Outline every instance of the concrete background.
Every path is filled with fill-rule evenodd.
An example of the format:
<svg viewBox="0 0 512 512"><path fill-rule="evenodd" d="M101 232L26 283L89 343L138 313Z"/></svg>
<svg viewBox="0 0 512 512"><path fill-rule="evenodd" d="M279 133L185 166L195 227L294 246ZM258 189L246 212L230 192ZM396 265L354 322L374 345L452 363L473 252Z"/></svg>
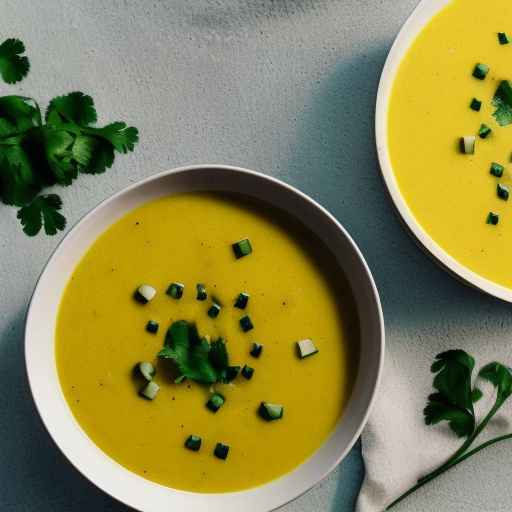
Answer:
<svg viewBox="0 0 512 512"><path fill-rule="evenodd" d="M114 168L101 177L82 176L70 189L59 189L70 226L101 200L141 178L175 166L194 163L226 163L248 167L276 176L302 189L331 210L349 230L367 258L381 292L387 324L389 342L429 342L430 326L442 315L442 328L449 332L482 322L498 330L509 313L506 306L463 287L432 264L414 245L395 218L378 175L373 132L373 109L380 71L393 39L417 0L96 0L2 0L0 4L0 39L17 36L25 41L32 66L28 79L16 86L0 85L1 94L21 93L35 97L44 106L52 96L80 89L94 97L101 121L124 120L140 128L141 142L134 154L117 158ZM0 396L0 510L4 512L127 511L82 478L63 458L44 431L31 401L24 372L22 337L24 313L38 274L61 236L28 239L21 231L13 209L0 205ZM364 471L357 446L336 472L309 493L283 509L287 512L324 510L341 512L352 511ZM443 510L443 495L459 493L462 506L465 486L475 485L475 473L481 484L500 470L498 463L483 456L479 466L470 462L408 502L401 510ZM512 477L499 477L505 483L496 490L509 496Z"/></svg>

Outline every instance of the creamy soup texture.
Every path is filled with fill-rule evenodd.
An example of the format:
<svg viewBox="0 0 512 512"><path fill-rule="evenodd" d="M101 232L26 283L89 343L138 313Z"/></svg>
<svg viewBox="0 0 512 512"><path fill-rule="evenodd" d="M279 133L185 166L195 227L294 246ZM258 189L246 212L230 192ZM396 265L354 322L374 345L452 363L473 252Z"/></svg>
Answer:
<svg viewBox="0 0 512 512"><path fill-rule="evenodd" d="M393 88L389 108L389 147L392 164L400 189L413 214L429 235L454 258L478 274L504 286L512 287L512 273L509 262L512 256L512 211L510 202L497 198L497 183L512 186L511 170L512 126L499 127L492 115L494 110L491 101L500 81L512 79L512 44L499 45L497 32L512 34L512 3L507 0L453 0L422 31L402 61ZM487 124L493 131L486 139L476 138L475 154L470 155L461 154L457 145L459 136L477 135L481 123ZM490 70L484 81L471 76L477 62L488 65ZM501 163L506 169L499 180L489 174L491 162ZM499 225L485 224L490 211L499 215ZM472 97L483 102L478 113L469 107Z"/></svg>
<svg viewBox="0 0 512 512"><path fill-rule="evenodd" d="M246 198L199 193L165 197L139 207L114 224L93 244L75 270L64 294L57 321L56 356L62 390L75 418L94 443L117 462L145 478L174 488L203 492L227 492L258 486L290 471L314 453L337 425L350 394L358 358L358 322L349 288L331 256L312 234L280 212ZM218 384L215 388L227 398L224 405L215 415L204 406L210 394L209 387L188 381L176 385L155 355L161 349L168 326L179 319L197 322L200 333L226 338L232 364L248 364L256 370L251 381L238 377L232 385ZM157 367L156 381L161 389L154 401L142 400L130 370L137 361L153 361ZM224 304L216 320L206 316L210 302L196 301L196 283L201 283ZM284 405L284 416L280 421L266 422L255 413L262 399ZM149 283L157 289L157 296L145 306L133 301L133 292L140 283ZM320 352L302 361L296 355L295 341L312 338ZM230 244L247 236L252 241L253 254L236 260ZM182 445L189 434L201 435L203 442L200 452L190 452ZM177 301L164 293L173 280L185 284L184 296ZM242 291L250 293L250 302L245 312L232 307L235 297ZM222 461L211 454L218 441L231 446L228 458ZM254 322L254 329L244 334L238 320L246 312ZM248 354L254 340L265 346L258 360ZM155 320L161 325L156 335L144 331L147 321Z"/></svg>

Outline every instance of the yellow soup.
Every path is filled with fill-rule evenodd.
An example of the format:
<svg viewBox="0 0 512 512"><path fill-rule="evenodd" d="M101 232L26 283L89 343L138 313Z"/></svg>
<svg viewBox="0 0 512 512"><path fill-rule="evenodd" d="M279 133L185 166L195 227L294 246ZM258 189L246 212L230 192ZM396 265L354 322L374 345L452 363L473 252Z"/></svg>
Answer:
<svg viewBox="0 0 512 512"><path fill-rule="evenodd" d="M136 209L108 229L91 247L74 272L63 297L58 318L56 341L57 365L63 392L75 417L90 438L111 457L130 470L146 478L170 487L201 492L227 492L253 487L285 474L313 454L335 427L349 398L358 354L358 324L351 295L330 254L313 235L281 213L246 198L206 194L188 194L162 198ZM231 364L248 365L256 369L250 381L239 375L232 384L217 384L214 388L225 396L227 402L215 415L204 406L210 394L209 387L191 381L175 384L165 363L156 363L156 354L162 347L166 331L172 322L181 319L197 322L200 335L223 336L227 341ZM152 402L138 396L139 385L131 374L137 361L154 361L160 391ZM196 283L202 283L224 305L216 320L206 315L211 302L196 300ZM267 423L256 414L261 400L284 405L284 418ZM145 306L133 300L133 291L144 282L157 288L157 296ZM295 341L311 338L320 352L303 360L297 358ZM251 240L253 253L237 260L230 244L246 237ZM169 282L185 283L184 295L179 301L165 294ZM199 453L184 449L184 440L191 434L201 436L203 442ZM246 311L233 308L234 298L242 291L251 294ZM212 456L217 441L231 446L226 461ZM239 318L248 313L255 327L245 334L240 328ZM260 358L250 357L249 350L254 340L265 345ZM160 328L156 335L144 331L148 320L158 321Z"/></svg>
<svg viewBox="0 0 512 512"><path fill-rule="evenodd" d="M512 205L497 197L497 184L511 185L512 126L499 127L492 114L495 110L491 102L500 80L512 79L512 44L499 45L497 31L512 35L512 3L508 0L454 0L425 27L404 58L395 81L389 107L389 147L392 164L401 191L414 216L434 240L453 257L478 274L504 286L512 287L510 264L512 253ZM457 148L458 137L477 134L482 122L493 130L486 139L476 138L475 154L465 155ZM484 81L471 76L476 63L484 63L491 68ZM491 176L489 171L492 161L506 166L502 179ZM499 224L494 226L486 223L489 212L499 214ZM481 111L477 112L469 108L472 97L482 101Z"/></svg>

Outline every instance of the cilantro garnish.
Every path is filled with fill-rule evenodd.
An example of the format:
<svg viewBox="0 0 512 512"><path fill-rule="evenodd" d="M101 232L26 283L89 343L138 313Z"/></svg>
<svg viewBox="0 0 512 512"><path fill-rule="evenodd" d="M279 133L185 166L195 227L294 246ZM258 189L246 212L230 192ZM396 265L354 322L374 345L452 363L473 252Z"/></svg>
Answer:
<svg viewBox="0 0 512 512"><path fill-rule="evenodd" d="M30 66L28 58L22 55L25 51L25 47L22 41L15 39L6 39L0 46L0 74L2 78L6 83L11 84L15 83L23 79L27 75Z"/></svg>
<svg viewBox="0 0 512 512"><path fill-rule="evenodd" d="M478 379L486 381L495 388L494 403L485 416L478 422L472 405L483 396L482 391L473 383L474 358L462 350L450 350L437 355L431 369L435 375L433 383L436 393L430 395L424 411L424 417L426 425L432 425L446 420L450 428L457 436L466 438L459 449L445 462L436 469L418 480L416 484L391 503L386 510L391 508L421 487L443 473L486 447L507 439L512 439L512 433L493 438L471 449L474 442L504 403L512 394L512 369L507 366L497 362L490 363L481 368L478 374Z"/></svg>
<svg viewBox="0 0 512 512"><path fill-rule="evenodd" d="M225 341L221 338L210 343L206 338L199 336L196 326L184 320L180 320L173 323L167 331L164 348L156 355L160 358L173 360L181 375L176 379L178 383L187 378L203 384L212 384L218 382L228 382L229 378L229 359Z"/></svg>
<svg viewBox="0 0 512 512"><path fill-rule="evenodd" d="M102 127L95 126L97 115L92 97L80 92L73 92L52 99L47 107L44 120L38 103L31 98L15 95L0 97L0 200L5 204L21 207L18 216L27 235L34 236L44 227L46 234L52 235L65 227L66 221L59 211L62 205L60 198L54 194L47 196L39 195L46 187L54 185L70 186L80 173L96 174L105 172L114 162L115 152L126 153L133 150L138 140L138 130L121 122L115 122ZM15 59L27 59L18 55L24 51L23 44L19 41L15 44L8 40L0 46L0 74L7 81L4 71L12 78L14 68L20 70L22 65ZM17 53L6 53L5 48L15 49Z"/></svg>
<svg viewBox="0 0 512 512"><path fill-rule="evenodd" d="M493 115L500 126L506 126L512 123L512 88L511 84L507 79L500 82L493 98L492 103L496 109Z"/></svg>

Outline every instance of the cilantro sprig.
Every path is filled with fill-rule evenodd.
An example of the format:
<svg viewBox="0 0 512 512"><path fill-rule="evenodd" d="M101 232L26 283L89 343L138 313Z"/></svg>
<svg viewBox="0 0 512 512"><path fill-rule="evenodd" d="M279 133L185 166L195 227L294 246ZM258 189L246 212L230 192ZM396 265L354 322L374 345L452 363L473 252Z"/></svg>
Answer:
<svg viewBox="0 0 512 512"><path fill-rule="evenodd" d="M42 195L44 189L54 185L69 186L81 174L98 174L104 172L113 165L116 153L132 152L138 140L137 128L127 126L124 122L114 122L102 127L96 126L97 116L93 98L79 91L53 98L49 103L44 116L38 103L32 98L14 95L0 97L0 199L4 204L19 207L18 215L25 233L30 236L36 235L44 227L45 234L52 235L65 228L66 221L61 212L62 200L56 194ZM24 44L17 40L9 39L0 45L0 74L6 82L13 83L21 79L27 74L29 67L28 58L19 54L24 53Z"/></svg>
<svg viewBox="0 0 512 512"><path fill-rule="evenodd" d="M429 396L424 412L424 420L427 425L433 425L446 420L450 428L457 436L465 439L458 450L436 469L419 479L417 483L391 503L386 509L387 511L421 487L453 467L485 448L501 441L512 438L512 433L493 438L471 449L474 442L504 403L512 395L512 369L505 365L497 362L489 363L480 369L475 380L473 380L473 372L475 365L474 358L462 350L450 350L437 355L430 369L435 375L433 383L436 392ZM476 385L480 381L485 381L494 387L494 404L479 422L476 417L473 404L483 396L482 390Z"/></svg>
<svg viewBox="0 0 512 512"><path fill-rule="evenodd" d="M207 338L200 336L195 325L184 320L180 320L173 323L169 328L166 335L164 346L157 355L160 359L169 359L174 361L179 372L179 376L176 380L178 383L187 378L203 384L213 384L217 382L229 382L229 358L225 341L220 338L210 343Z"/></svg>

